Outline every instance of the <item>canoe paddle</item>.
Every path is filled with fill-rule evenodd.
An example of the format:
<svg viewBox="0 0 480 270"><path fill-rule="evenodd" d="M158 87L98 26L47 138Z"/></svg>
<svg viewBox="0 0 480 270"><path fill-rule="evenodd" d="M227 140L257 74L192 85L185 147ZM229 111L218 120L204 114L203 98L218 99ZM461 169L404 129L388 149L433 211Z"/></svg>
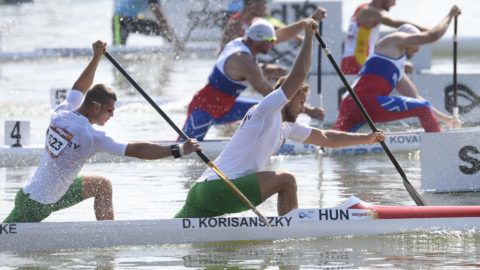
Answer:
<svg viewBox="0 0 480 270"><path fill-rule="evenodd" d="M458 89L457 81L457 20L458 16L454 16L454 25L453 46L453 115L454 119L459 119L459 110L457 96L457 87Z"/></svg>
<svg viewBox="0 0 480 270"><path fill-rule="evenodd" d="M322 50L321 46L318 47L317 60L317 90L318 106L319 108L323 108L323 104L322 85ZM312 118L310 122L310 126L316 127L320 129L323 129L323 121L318 120ZM318 23L318 31L321 35L323 32L323 22L320 20Z"/></svg>
<svg viewBox="0 0 480 270"><path fill-rule="evenodd" d="M237 188L217 166L200 150L195 151L199 157L214 171L233 193L240 199L243 204L249 208L270 228L270 225L266 218L261 214L244 194ZM189 140L188 136L180 129L174 123L169 117L150 97L136 82L116 60L107 52L103 53L110 61L125 77L136 89L150 104L184 140Z"/></svg>
<svg viewBox="0 0 480 270"><path fill-rule="evenodd" d="M319 46L318 50L317 69L317 93L319 100L319 107L323 107L322 85L322 51ZM318 32L321 34L323 34L323 21L320 21L318 24ZM322 122L322 126L323 128L323 124Z"/></svg>
<svg viewBox="0 0 480 270"><path fill-rule="evenodd" d="M367 122L373 132L378 132L378 130L374 124L372 120L361 103L356 94L349 83L333 57L330 51L319 32L316 30L315 36L317 40L320 44L325 54L328 58L352 98L363 115ZM406 176L406 175L393 155L390 150L387 146L383 140L379 142L387 155L403 179L403 183L407 191L418 206L424 206L425 202L420 195L409 181Z"/></svg>

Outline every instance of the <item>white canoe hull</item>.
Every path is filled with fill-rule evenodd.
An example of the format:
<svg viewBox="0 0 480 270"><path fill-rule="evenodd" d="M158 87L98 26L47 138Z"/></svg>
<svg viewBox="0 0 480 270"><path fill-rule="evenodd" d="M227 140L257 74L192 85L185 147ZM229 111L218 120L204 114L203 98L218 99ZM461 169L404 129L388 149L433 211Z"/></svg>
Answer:
<svg viewBox="0 0 480 270"><path fill-rule="evenodd" d="M408 206L386 207L369 205L353 197L337 208L309 209L296 209L284 216L268 217L271 228L266 227L257 217L232 217L147 220L68 222L0 224L0 252L18 252L47 251L63 249L105 248L110 247L208 242L231 241L253 241L355 235L373 235L424 231L428 232L446 230L474 230L480 228L480 206L440 206L426 207Z"/></svg>
<svg viewBox="0 0 480 270"><path fill-rule="evenodd" d="M0 167L25 166L32 166L37 165L44 150L44 145L31 145L33 146L16 147L4 146L0 147ZM291 141L287 141L276 154L287 155L310 154L318 151L317 147L310 145ZM203 151L208 157L212 159L220 154L230 140L206 140L201 143ZM91 163L126 162L138 160L139 159L112 155L104 153L99 153L92 157L89 161ZM159 141L160 144L167 145L175 144L177 142L171 141ZM192 154L186 157L195 158L196 154Z"/></svg>
<svg viewBox="0 0 480 270"><path fill-rule="evenodd" d="M17 234L1 235L2 241L0 252L15 252L44 251L65 249L107 248L111 247L190 243L203 242L244 241L251 241L310 238L340 236L356 236L400 233L420 231L463 230L480 229L480 218L430 218L432 219L390 220L356 221L357 222L337 221L315 223L295 224L295 228L287 227L274 227L270 229L265 227L225 228L201 228L197 229L183 228L182 219L168 220L107 221L99 221L70 223L41 223L45 226L36 226L39 224L16 224L15 230ZM9 230L8 226L5 230Z"/></svg>

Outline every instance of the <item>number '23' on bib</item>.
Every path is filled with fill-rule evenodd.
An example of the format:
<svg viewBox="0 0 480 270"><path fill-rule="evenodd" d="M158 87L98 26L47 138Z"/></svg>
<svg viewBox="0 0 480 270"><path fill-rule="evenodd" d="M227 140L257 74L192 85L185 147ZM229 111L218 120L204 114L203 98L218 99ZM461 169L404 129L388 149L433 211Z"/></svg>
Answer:
<svg viewBox="0 0 480 270"><path fill-rule="evenodd" d="M73 137L73 135L72 135L66 131L60 128L50 125L47 131L46 138L46 148L49 153L52 157L58 157L59 155L63 150L70 142Z"/></svg>

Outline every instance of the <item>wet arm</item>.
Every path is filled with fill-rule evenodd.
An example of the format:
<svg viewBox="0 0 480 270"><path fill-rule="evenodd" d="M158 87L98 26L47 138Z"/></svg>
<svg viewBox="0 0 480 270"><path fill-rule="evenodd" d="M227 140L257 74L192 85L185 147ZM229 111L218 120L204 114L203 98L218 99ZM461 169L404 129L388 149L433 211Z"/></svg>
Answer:
<svg viewBox="0 0 480 270"><path fill-rule="evenodd" d="M314 107L304 106L304 113L310 117L317 120L322 121L324 118L325 114L325 110L322 108L318 108Z"/></svg>
<svg viewBox="0 0 480 270"><path fill-rule="evenodd" d="M302 20L295 22L284 27L277 29L275 32L277 38L276 43L280 43L297 37L297 36L303 29L303 24Z"/></svg>
<svg viewBox="0 0 480 270"><path fill-rule="evenodd" d="M436 41L440 39L445 33L453 17L459 14L460 10L455 6L454 6L447 16L440 21L436 26L427 31L422 32L417 34L408 34L402 33L402 35L397 35L401 37L398 42L399 45L408 46L421 45L431 43Z"/></svg>
<svg viewBox="0 0 480 270"><path fill-rule="evenodd" d="M225 66L227 74L232 78L237 80L246 79L255 90L264 96L268 95L269 93L273 91L273 87L270 83L265 77L261 69L255 61L254 61L248 56L244 54L240 54L233 56L228 61Z"/></svg>
<svg viewBox="0 0 480 270"><path fill-rule="evenodd" d="M410 98L423 99L418 93L417 87L415 85L411 80L407 74L404 74L404 75L399 81L396 87L397 91L403 96L410 97Z"/></svg>
<svg viewBox="0 0 480 270"><path fill-rule="evenodd" d="M129 143L125 151L125 156L131 157L135 157L141 159L153 160L162 158L172 156L169 146L164 146L153 143L143 142L136 142L132 143Z"/></svg>
<svg viewBox="0 0 480 270"><path fill-rule="evenodd" d="M289 40L295 38L299 41L302 41L302 38L297 35L304 29L305 24L304 19L291 24L284 27L282 27L276 30L277 41L276 42L278 43ZM326 16L326 9L319 7L315 10L315 12L308 18L310 18L317 22L323 20Z"/></svg>
<svg viewBox="0 0 480 270"><path fill-rule="evenodd" d="M153 160L158 159L164 158L173 155L170 146L163 146L155 143L147 142L132 142L127 145L125 152L125 156L131 157L135 157L141 159ZM193 152L201 149L200 144L194 139L189 139L183 144L179 145L182 155L187 155Z"/></svg>
<svg viewBox="0 0 480 270"><path fill-rule="evenodd" d="M395 19L389 16L387 12L385 11L382 12L380 12L379 16L379 20L381 24L396 28L397 28L404 24L409 24L413 25L419 29L421 31L426 31L429 29L425 27L417 24L410 21L399 19Z"/></svg>
<svg viewBox="0 0 480 270"><path fill-rule="evenodd" d="M288 100L292 99L296 94L307 76L311 66L312 42L314 33L314 29L316 29L316 22L312 19L307 19L309 20L304 20L305 36L300 50L294 63L291 71L282 85L283 90Z"/></svg>
<svg viewBox="0 0 480 270"><path fill-rule="evenodd" d="M85 94L90 88L93 83L94 78L98 64L103 54L106 50L106 42L98 41L94 43L93 42L92 46L94 54L92 59L87 66L83 71L72 87L72 89L78 90Z"/></svg>
<svg viewBox="0 0 480 270"><path fill-rule="evenodd" d="M377 132L368 134L364 133L352 133L332 130L328 130L324 131L314 128L313 128L311 133L309 137L303 142L305 143L334 148L347 146L359 144L370 144L378 142L380 140L384 140L384 136L383 132Z"/></svg>

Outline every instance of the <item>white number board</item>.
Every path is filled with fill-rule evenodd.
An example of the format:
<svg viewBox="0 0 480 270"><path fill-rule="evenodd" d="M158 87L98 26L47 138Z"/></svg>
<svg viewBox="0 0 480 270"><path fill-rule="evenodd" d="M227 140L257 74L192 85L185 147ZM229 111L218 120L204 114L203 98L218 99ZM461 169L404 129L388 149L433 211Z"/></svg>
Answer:
<svg viewBox="0 0 480 270"><path fill-rule="evenodd" d="M50 89L50 102L51 108L55 108L58 105L65 100L69 92L70 91L65 88L62 88L58 89Z"/></svg>
<svg viewBox="0 0 480 270"><path fill-rule="evenodd" d="M480 134L480 129L465 129L457 131L450 131L439 133L425 133L421 135L421 160L422 182L422 189L427 191L442 192L454 192L475 191L480 190L480 141L477 139Z"/></svg>
<svg viewBox="0 0 480 270"><path fill-rule="evenodd" d="M30 144L30 121L19 121L11 120L9 121L5 121L4 128L4 143L5 145L18 147Z"/></svg>

